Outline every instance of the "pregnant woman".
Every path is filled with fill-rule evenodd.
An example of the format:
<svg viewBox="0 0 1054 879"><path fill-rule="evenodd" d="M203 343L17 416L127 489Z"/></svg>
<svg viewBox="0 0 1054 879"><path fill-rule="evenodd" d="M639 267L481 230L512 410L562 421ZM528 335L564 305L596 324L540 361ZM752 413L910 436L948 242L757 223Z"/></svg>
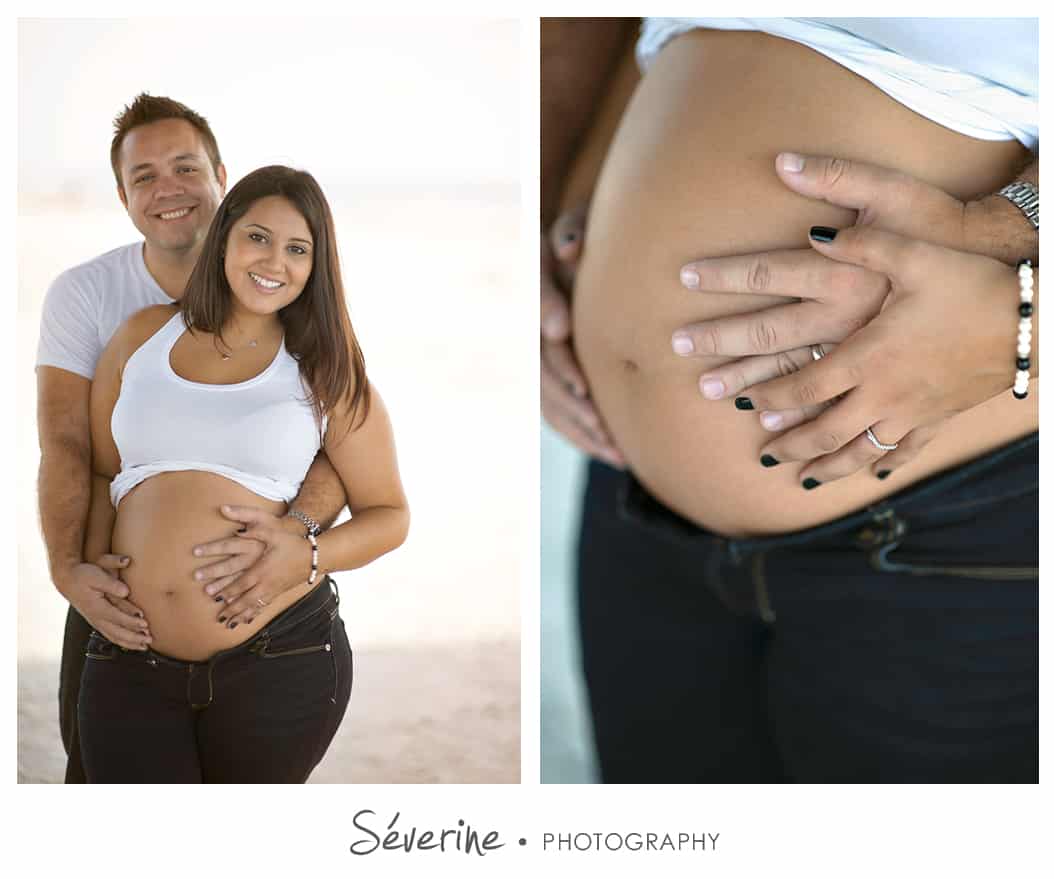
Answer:
<svg viewBox="0 0 1054 879"><path fill-rule="evenodd" d="M258 169L239 182L220 204L180 304L149 307L130 318L103 352L92 388L91 411L95 477L86 552L92 559L110 551L135 560L120 573L150 627L142 651L119 648L95 632L89 642L78 707L82 753L89 782L304 782L338 729L350 697L353 662L329 572L360 567L401 544L408 528L408 511L397 467L390 422L379 394L370 386L344 301L332 216L318 184L308 173L275 166ZM231 534L219 505L241 504L283 515L320 447L324 448L346 489L351 520L321 535L309 524L304 538L283 535L302 556L304 583L229 620L222 595L211 600L195 581L193 547Z"/></svg>
<svg viewBox="0 0 1054 879"><path fill-rule="evenodd" d="M1036 773L1037 381L1025 401L1010 395L1017 322L1016 271L1005 265L993 276L1006 290L1006 390L950 419L934 439L889 481L866 469L807 492L794 466L761 467L759 454L777 443L754 415L700 394L699 377L722 360L677 357L670 339L683 326L787 302L775 296L691 292L681 285L679 270L692 259L806 247L810 227L846 228L857 220L855 211L800 198L773 171L780 152L842 157L902 171L965 201L999 190L1029 161L1028 136L1001 118L1027 104L1009 88L947 69L939 51L981 46L970 60L1012 73L1002 41L952 19L901 25L902 42L920 62L854 34L850 24L772 20L648 20L636 51L646 71L622 115L595 185L573 297L573 340L592 399L632 477L593 463L580 546L580 605L584 663L604 781L1034 781Z"/></svg>

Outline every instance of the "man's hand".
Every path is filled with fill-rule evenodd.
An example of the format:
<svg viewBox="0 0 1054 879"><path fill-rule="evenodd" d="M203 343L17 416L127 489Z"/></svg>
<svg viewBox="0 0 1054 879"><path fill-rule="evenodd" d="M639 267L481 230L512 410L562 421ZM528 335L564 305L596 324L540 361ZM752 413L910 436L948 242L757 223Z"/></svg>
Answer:
<svg viewBox="0 0 1054 879"><path fill-rule="evenodd" d="M673 334L672 345L681 356L717 356L746 357L701 375L700 391L711 400L736 395L748 386L741 379L748 374L754 382L774 377L775 355L784 355L780 374L809 361L807 345L840 342L872 320L884 305L888 279L860 266L830 261L814 250L790 250L702 260L686 264L681 271L682 284L690 289L712 292L731 292L782 295L802 301L681 327ZM859 211L856 226L874 226L911 239L1006 261L1006 243L1027 221L1010 213L994 210L987 200L965 203L938 188L903 173L861 162L783 153L776 158L776 172L785 185L804 196ZM1016 239L1022 252L1009 254L1012 262L1030 255L1033 246L1027 234Z"/></svg>
<svg viewBox="0 0 1054 879"><path fill-rule="evenodd" d="M304 537L304 526L294 518L276 516L251 506L221 506L221 514L245 527L237 536L194 547L194 555L199 557L224 556L225 560L199 569L195 576L201 581L211 581L204 589L217 603L224 603L217 615L217 621L232 628L241 623L251 622L261 609L286 590L306 582L311 570L311 545Z"/></svg>
<svg viewBox="0 0 1054 879"><path fill-rule="evenodd" d="M127 599L129 588L116 577L116 570L126 567L129 561L126 557L104 555L97 564L78 563L57 578L56 585L60 592L79 613L102 635L114 644L128 649L145 650L151 641L148 625L141 610Z"/></svg>
<svg viewBox="0 0 1054 879"><path fill-rule="evenodd" d="M587 383L576 360L570 343L571 323L567 297L563 291L571 286L583 243L586 207L567 212L555 221L548 237L544 233L540 236L541 260L541 393L543 415L551 426L587 455L599 458L616 467L624 467L624 460L612 441L588 395Z"/></svg>

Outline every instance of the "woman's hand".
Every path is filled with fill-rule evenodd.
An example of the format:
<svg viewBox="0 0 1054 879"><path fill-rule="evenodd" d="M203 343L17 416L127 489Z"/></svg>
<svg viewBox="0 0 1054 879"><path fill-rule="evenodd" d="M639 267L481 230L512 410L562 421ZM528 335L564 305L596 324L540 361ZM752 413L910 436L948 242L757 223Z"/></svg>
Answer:
<svg viewBox="0 0 1054 879"><path fill-rule="evenodd" d="M225 556L225 560L198 570L195 576L200 580L211 580L205 588L207 594L223 606L217 614L217 621L233 629L240 623L250 623L262 609L282 593L306 582L311 570L311 546L304 536L304 525L291 517L279 517L252 507L223 505L220 510L225 517L244 525L236 536L195 547L193 551L196 557Z"/></svg>
<svg viewBox="0 0 1054 879"><path fill-rule="evenodd" d="M838 231L813 227L810 244L826 258L876 271L888 278L888 297L879 315L829 355L794 374L758 384L737 400L737 407L759 409L764 427L784 431L783 411L837 401L814 420L766 444L759 454L780 463L808 461L798 475L805 489L842 478L868 465L876 475L906 464L925 446L945 419L1009 390L1014 380L1018 323L1018 271L994 259L929 244L873 228L857 226ZM896 451L881 451L866 435L868 427L882 444L900 444ZM1033 374L1039 373L1033 344ZM817 239L833 235L829 243Z"/></svg>

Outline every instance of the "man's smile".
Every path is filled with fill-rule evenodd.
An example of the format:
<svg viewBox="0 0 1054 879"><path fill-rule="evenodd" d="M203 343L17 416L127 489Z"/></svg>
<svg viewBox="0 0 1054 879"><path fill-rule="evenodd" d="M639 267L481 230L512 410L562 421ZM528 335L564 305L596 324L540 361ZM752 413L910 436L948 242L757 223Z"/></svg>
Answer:
<svg viewBox="0 0 1054 879"><path fill-rule="evenodd" d="M166 221L177 220L182 218L190 214L194 209L194 205L181 208L175 209L157 214L154 216Z"/></svg>

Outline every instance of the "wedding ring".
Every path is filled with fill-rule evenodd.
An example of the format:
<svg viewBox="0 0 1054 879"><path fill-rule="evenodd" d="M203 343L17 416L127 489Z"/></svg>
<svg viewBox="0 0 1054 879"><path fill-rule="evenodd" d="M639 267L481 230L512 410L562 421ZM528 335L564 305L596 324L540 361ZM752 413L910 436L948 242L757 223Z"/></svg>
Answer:
<svg viewBox="0 0 1054 879"><path fill-rule="evenodd" d="M878 449L884 451L891 451L898 448L898 443L889 444L885 444L879 441L869 426L866 430L866 435L870 442Z"/></svg>
<svg viewBox="0 0 1054 879"><path fill-rule="evenodd" d="M809 346L814 361L818 361L825 356L825 352L821 344L813 344Z"/></svg>

